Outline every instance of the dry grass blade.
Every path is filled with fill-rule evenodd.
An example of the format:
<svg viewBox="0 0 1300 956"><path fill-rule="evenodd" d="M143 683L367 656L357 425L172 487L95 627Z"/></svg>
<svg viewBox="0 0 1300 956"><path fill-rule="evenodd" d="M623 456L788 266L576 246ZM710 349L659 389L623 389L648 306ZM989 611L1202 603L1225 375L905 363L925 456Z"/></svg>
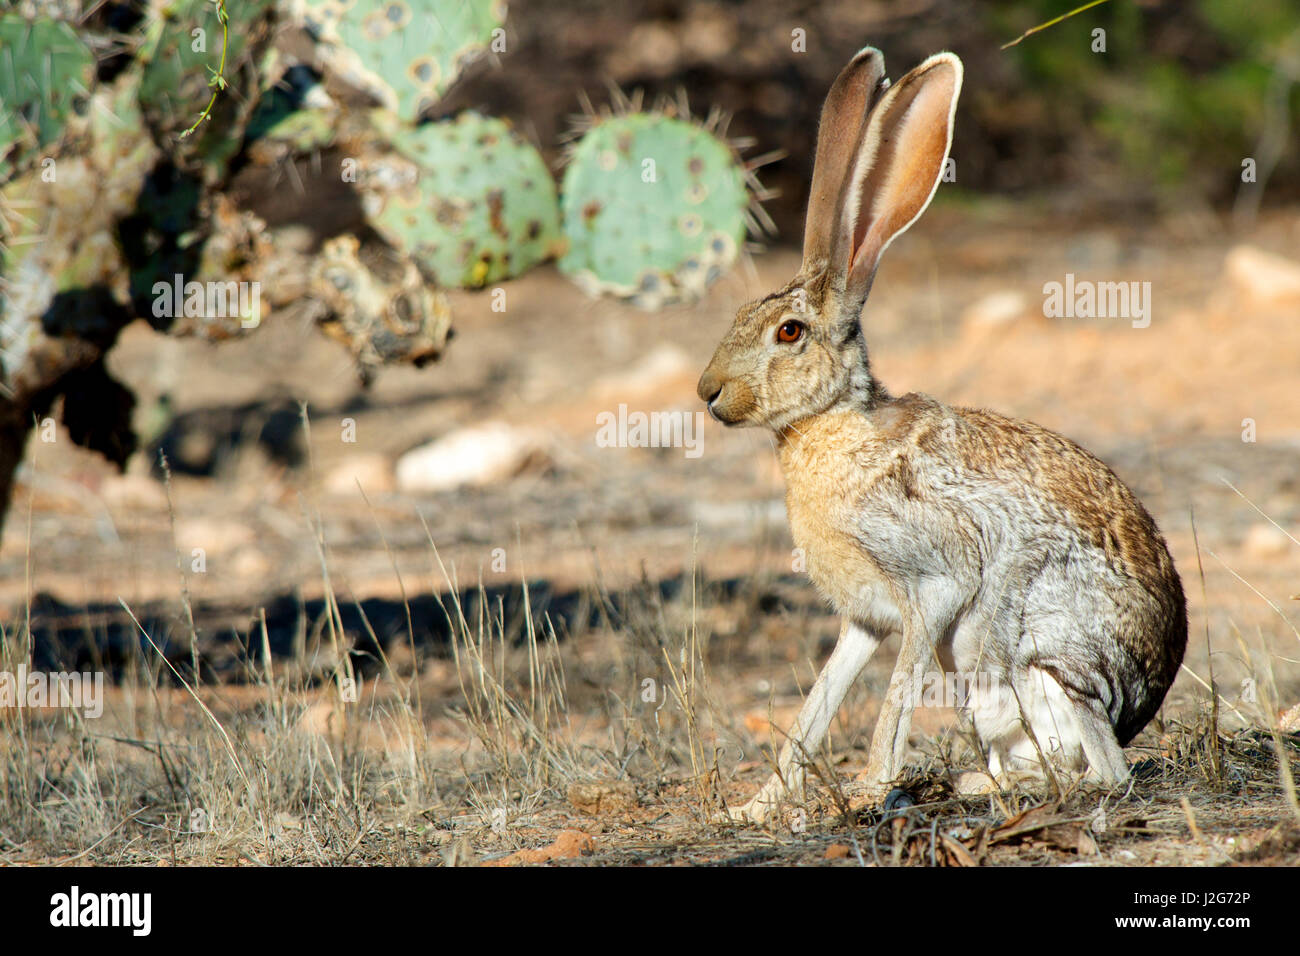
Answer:
<svg viewBox="0 0 1300 956"><path fill-rule="evenodd" d="M1040 24L1029 29L1013 40L1003 45L1000 49L1005 50L1017 45L1030 36L1045 30L1076 15L1107 2L1109 0L1090 0L1092 1L1044 23Z"/></svg>

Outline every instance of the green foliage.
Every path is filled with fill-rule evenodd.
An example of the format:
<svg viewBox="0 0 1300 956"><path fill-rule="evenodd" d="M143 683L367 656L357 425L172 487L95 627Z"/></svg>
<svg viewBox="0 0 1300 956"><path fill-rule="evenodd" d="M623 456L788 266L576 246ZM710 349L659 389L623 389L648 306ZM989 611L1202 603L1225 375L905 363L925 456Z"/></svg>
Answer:
<svg viewBox="0 0 1300 956"><path fill-rule="evenodd" d="M70 24L48 20L29 21L13 13L0 16L0 182L5 181L31 163L42 149L61 137L80 100L87 98L93 78L94 57Z"/></svg>
<svg viewBox="0 0 1300 956"><path fill-rule="evenodd" d="M750 199L745 172L732 147L693 123L658 113L636 113L598 119L575 147L562 182L562 210L569 247L558 267L591 293L612 293L652 308L668 302L693 299L734 262L746 233L746 214Z"/></svg>
<svg viewBox="0 0 1300 956"><path fill-rule="evenodd" d="M394 125L389 134L391 145L416 168L390 168L386 175L368 180L367 210L376 228L395 245L413 255L424 270L442 285L476 287L521 273L554 254L560 242L559 215L554 183L538 151L504 121L467 112L452 120L411 128Z"/></svg>
<svg viewBox="0 0 1300 956"><path fill-rule="evenodd" d="M1266 125L1279 117L1267 115L1270 83L1286 58L1300 62L1300 2L1296 0L1191 0L1179 8L1174 29L1185 29L1186 48L1200 53L1192 56L1153 50L1147 40L1149 18L1158 14L1129 2L1111 2L1028 38L1006 53L1018 66L1031 96L1036 90L1062 130L1097 128L1138 190L1145 192L1156 186L1171 205L1188 193L1223 199L1237 187L1243 158L1251 155ZM1035 21L1060 14L1062 6L1054 0L1030 0L997 8L989 15L999 31L1011 36ZM1294 89L1289 104L1291 126L1300 125L1300 96ZM1092 31L1099 27L1106 31L1106 52L1092 51ZM1296 169L1294 154L1287 161Z"/></svg>
<svg viewBox="0 0 1300 956"><path fill-rule="evenodd" d="M220 8L210 0L153 0L151 15L138 55L143 71L139 97L145 119L158 144L182 164L201 167L206 177L220 179L240 145L243 126L257 99L258 85L243 74L265 37L276 0L242 0L225 4L229 19L228 30L220 19ZM192 136L181 138L212 105L211 115L196 127Z"/></svg>
<svg viewBox="0 0 1300 956"><path fill-rule="evenodd" d="M1300 28L1300 4L1293 0L1196 0L1197 12L1211 30L1243 56L1256 58L1295 40Z"/></svg>
<svg viewBox="0 0 1300 956"><path fill-rule="evenodd" d="M464 65L489 47L495 30L503 25L507 9L503 0L297 0L298 13L322 42L321 53L329 67L350 83L373 94L383 105L409 121L416 119L425 107L434 103L452 86Z"/></svg>

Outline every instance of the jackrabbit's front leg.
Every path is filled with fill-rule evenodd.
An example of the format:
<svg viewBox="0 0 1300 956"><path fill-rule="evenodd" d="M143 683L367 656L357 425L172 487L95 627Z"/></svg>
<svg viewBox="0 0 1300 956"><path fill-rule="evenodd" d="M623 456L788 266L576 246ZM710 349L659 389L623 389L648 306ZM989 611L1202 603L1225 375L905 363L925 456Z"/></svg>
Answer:
<svg viewBox="0 0 1300 956"><path fill-rule="evenodd" d="M867 767L857 776L850 805L854 809L880 802L885 796L903 767L912 715L919 693L923 669L927 661L933 654L933 643L927 639L923 628L907 626L888 689L883 701L873 734Z"/></svg>
<svg viewBox="0 0 1300 956"><path fill-rule="evenodd" d="M778 769L753 798L743 806L729 809L730 819L762 824L775 815L781 801L789 794L798 798L802 797L805 775L805 764L820 746L832 720L852 683L883 639L847 618L842 621L840 636L835 648L808 695L778 757Z"/></svg>

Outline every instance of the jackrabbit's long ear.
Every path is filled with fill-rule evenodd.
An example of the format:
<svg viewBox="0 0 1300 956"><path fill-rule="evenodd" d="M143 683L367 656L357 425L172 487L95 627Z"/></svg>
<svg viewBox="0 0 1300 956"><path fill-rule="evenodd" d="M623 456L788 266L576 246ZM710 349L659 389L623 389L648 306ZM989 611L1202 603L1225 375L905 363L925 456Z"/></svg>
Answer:
<svg viewBox="0 0 1300 956"><path fill-rule="evenodd" d="M927 59L884 93L869 116L852 168L843 186L831 258L832 278L843 283L846 303L860 303L865 299L882 252L916 220L929 204L939 184L952 139L954 117L963 75L962 62L952 53L941 53Z"/></svg>
<svg viewBox="0 0 1300 956"><path fill-rule="evenodd" d="M805 272L814 273L826 267L832 249L839 201L863 135L868 115L888 85L884 75L884 57L878 50L867 46L859 52L841 72L828 93L821 115L805 229L803 263Z"/></svg>

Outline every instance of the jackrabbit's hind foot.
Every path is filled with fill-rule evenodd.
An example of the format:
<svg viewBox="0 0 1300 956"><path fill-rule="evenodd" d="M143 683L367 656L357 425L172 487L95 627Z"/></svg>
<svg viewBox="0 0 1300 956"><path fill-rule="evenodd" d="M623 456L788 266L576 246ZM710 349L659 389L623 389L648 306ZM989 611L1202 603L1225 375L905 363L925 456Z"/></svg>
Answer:
<svg viewBox="0 0 1300 956"><path fill-rule="evenodd" d="M1075 716L1081 744L1088 766L1084 780L1088 783L1117 787L1127 784L1131 776L1128 761L1108 719L1100 710L1100 704L1078 703L1075 708Z"/></svg>

